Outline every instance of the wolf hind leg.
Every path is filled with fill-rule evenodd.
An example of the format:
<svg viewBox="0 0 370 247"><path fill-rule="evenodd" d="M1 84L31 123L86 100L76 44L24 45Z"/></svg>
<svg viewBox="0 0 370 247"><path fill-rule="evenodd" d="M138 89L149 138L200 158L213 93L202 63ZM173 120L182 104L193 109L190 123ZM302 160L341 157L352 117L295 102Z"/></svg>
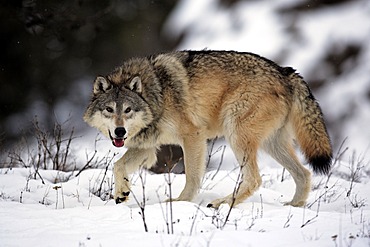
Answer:
<svg viewBox="0 0 370 247"><path fill-rule="evenodd" d="M116 162L113 169L115 182L115 191L114 198L117 204L128 200L128 197L131 191L131 187L129 175L139 169L140 166L144 166L145 168L149 168L154 165L157 159L156 156L156 148L143 149L139 149L131 148L123 155L123 157Z"/></svg>
<svg viewBox="0 0 370 247"><path fill-rule="evenodd" d="M292 141L286 128L282 128L267 140L265 142L263 146L264 151L265 151L285 168L286 168L293 178L296 185L296 190L293 199L289 202L285 203L285 205L290 205L298 207L304 206L308 197L309 193L311 189L311 175L310 171L305 168L299 161L295 153L292 143Z"/></svg>
<svg viewBox="0 0 370 247"><path fill-rule="evenodd" d="M235 206L243 201L252 195L260 186L262 182L259 172L257 161L257 155L258 143L257 138L250 133L248 134L245 129L242 133L237 131L229 138L229 143L239 163L240 167L240 172L237 180L235 186L233 193L230 194L223 198L217 199L208 204L207 207L218 208L221 204L226 203L231 207Z"/></svg>
<svg viewBox="0 0 370 247"><path fill-rule="evenodd" d="M208 206L217 208L221 203L227 203L231 206L234 206L251 196L260 186L262 182L257 162L257 154L258 150L264 141L277 130L284 125L289 108L285 101L273 94L266 94L262 97L258 97L251 93L247 99L241 99L229 105L223 113L224 117L223 125L225 138L227 139L240 165L240 174L234 192L224 198L211 202ZM272 101L274 105L274 110L271 110ZM242 107L239 106L243 102Z"/></svg>

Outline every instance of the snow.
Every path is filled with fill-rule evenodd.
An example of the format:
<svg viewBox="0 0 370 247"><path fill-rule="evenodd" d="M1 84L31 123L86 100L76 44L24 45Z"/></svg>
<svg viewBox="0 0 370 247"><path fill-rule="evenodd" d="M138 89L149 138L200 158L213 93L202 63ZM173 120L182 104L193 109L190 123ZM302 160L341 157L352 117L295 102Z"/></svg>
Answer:
<svg viewBox="0 0 370 247"><path fill-rule="evenodd" d="M218 210L207 208L206 204L212 200L232 192L238 174L238 170L212 170L207 172L200 192L193 202L172 202L173 232L171 235L169 203L164 203L169 191L167 174L154 175L144 170L133 175L133 187L129 202L117 205L111 200L103 201L92 193L103 182L104 190L109 190L112 176L110 169L104 177L105 169L96 169L86 170L76 177L76 172L61 172L40 170L40 175L45 180L29 178L35 171L31 168L0 169L0 191L1 195L0 206L0 246L115 246L119 245L134 246L223 246L231 241L234 246L368 246L370 242L370 208L367 200L370 190L369 175L361 174L358 182L354 182L351 195L347 196L351 184L350 169L343 169L341 176L333 174L329 180L325 177L314 177L313 189L306 208L296 208L289 206L283 206L283 202L288 201L294 192L294 183L287 173L281 183L282 168L270 166L261 170L263 185L254 195L233 209L225 226L225 221L230 209L228 205L222 205ZM174 196L179 194L185 182L185 175L170 174L172 192ZM148 233L145 233L139 207L142 203L143 194L145 194L145 214ZM146 183L143 191L140 173ZM352 206L354 202L359 203L357 207ZM55 183L56 180L69 180ZM134 195L139 200L135 202ZM347 164L340 164L345 168Z"/></svg>
<svg viewBox="0 0 370 247"><path fill-rule="evenodd" d="M298 208L282 205L293 197L295 186L291 176L272 160L267 158L261 153L259 159L263 184L255 194L231 210L228 205L223 205L217 210L205 207L210 201L225 196L234 190L239 173L236 161L230 149L223 140L218 140L208 151L210 158L199 194L192 202L164 202L170 195L169 180L173 197L179 195L185 183L185 174L153 174L145 170L138 171L132 175L132 191L128 202L116 205L110 197L113 187L112 162L107 162L107 168L66 172L51 170L39 170L37 175L35 168L0 168L0 246L205 246L223 246L229 244L236 246L370 246L370 207L368 202L370 187L370 166L358 159L351 163L340 160L336 161L331 176L313 176L312 191L305 208ZM144 208L145 220L148 229L145 233L141 208ZM78 141L85 143L90 139L85 137ZM101 141L107 150L109 141ZM101 196L96 195L101 187ZM110 156L117 150L112 149Z"/></svg>
<svg viewBox="0 0 370 247"><path fill-rule="evenodd" d="M112 172L113 163L123 155L124 149L113 148L110 141L92 130L75 139L71 155L78 170L67 172L41 169L37 171L33 168L0 168L0 246L217 246L370 246L370 160L369 155L370 141L370 106L367 99L369 93L370 43L365 41L370 39L370 1L352 1L333 7L304 12L298 16L281 14L279 10L298 3L292 0L270 1L242 1L227 8L216 1L181 0L167 22L164 32L176 36L186 31L186 36L178 49L222 49L254 52L272 59L277 59L280 64L295 67L305 77L309 78L325 49L340 48L345 44L356 42L364 44L355 67L351 63L341 77L332 77L333 84L326 85L314 95L319 99L326 117L331 121L341 123L342 137L348 137L345 144L350 150L336 160L330 177L313 175L312 189L306 207L298 208L282 205L293 197L295 186L291 176L272 160L261 153L259 157L259 166L263 184L255 194L231 210L228 205L223 205L217 210L205 207L210 201L225 196L233 191L238 177L238 164L229 147L220 139L211 151L211 157L199 194L192 202L181 202L165 203L170 191L168 181L172 182L171 189L173 197L179 195L185 183L185 174L152 174L144 169L132 175L132 192L127 203L116 205L110 197L114 184ZM91 156L98 150L96 160L102 161L100 167L79 171ZM287 31L293 18L296 37ZM141 207L143 206L148 233L144 229ZM322 69L314 72L325 75ZM350 118L343 120L343 116L350 114ZM37 103L35 107L43 107Z"/></svg>

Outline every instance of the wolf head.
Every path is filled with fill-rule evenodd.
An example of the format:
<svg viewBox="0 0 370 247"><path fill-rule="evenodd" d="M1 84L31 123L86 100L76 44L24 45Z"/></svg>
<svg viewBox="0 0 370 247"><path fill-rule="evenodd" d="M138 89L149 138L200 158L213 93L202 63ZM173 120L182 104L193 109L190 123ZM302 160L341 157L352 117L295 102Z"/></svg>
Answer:
<svg viewBox="0 0 370 247"><path fill-rule="evenodd" d="M90 102L84 115L84 120L91 126L96 128L112 140L113 145L117 147L121 147L127 144L141 131L149 126L152 122L160 104L160 97L154 97L161 89L154 73L149 65L148 59L142 61L138 60L131 60L118 68L106 77L99 76L95 79L93 89L93 94Z"/></svg>

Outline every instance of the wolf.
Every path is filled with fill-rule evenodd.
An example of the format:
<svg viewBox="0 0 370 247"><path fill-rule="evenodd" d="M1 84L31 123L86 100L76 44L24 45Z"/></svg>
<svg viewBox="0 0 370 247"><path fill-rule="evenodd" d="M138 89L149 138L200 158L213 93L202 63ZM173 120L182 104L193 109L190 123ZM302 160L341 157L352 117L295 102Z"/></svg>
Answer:
<svg viewBox="0 0 370 247"><path fill-rule="evenodd" d="M106 76L98 76L94 82L91 100L84 115L84 119L89 125L98 129L106 136L111 139L114 146L119 147L125 146L128 150L114 165L115 192L114 197L117 204L126 201L130 193L130 175L141 166L149 168L156 163L156 153L159 146L165 144L173 144L181 146L184 156L186 184L179 196L171 201L190 201L197 195L205 169L205 158L207 146L207 140L223 136L231 147L240 166L240 177L236 190L227 196L210 202L207 207L217 208L225 202L234 207L253 194L262 185L257 162L257 152L262 149L284 167L291 174L296 186L295 193L292 200L285 204L295 206L304 206L310 191L311 172L300 163L295 152L296 142L315 173L329 174L332 157L332 147L320 107L303 78L290 67L281 67L274 62L256 54L244 52L203 50L198 51L186 50L129 59Z"/></svg>

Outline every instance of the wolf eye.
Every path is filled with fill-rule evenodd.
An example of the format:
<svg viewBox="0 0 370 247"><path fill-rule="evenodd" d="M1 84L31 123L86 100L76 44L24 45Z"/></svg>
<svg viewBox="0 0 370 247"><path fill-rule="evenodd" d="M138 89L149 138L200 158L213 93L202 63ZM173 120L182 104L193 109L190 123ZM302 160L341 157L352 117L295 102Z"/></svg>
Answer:
<svg viewBox="0 0 370 247"><path fill-rule="evenodd" d="M110 113L113 113L113 108L109 107L105 107L107 108L105 110Z"/></svg>
<svg viewBox="0 0 370 247"><path fill-rule="evenodd" d="M125 109L124 113L126 113L126 114L131 112L132 109L129 107Z"/></svg>

